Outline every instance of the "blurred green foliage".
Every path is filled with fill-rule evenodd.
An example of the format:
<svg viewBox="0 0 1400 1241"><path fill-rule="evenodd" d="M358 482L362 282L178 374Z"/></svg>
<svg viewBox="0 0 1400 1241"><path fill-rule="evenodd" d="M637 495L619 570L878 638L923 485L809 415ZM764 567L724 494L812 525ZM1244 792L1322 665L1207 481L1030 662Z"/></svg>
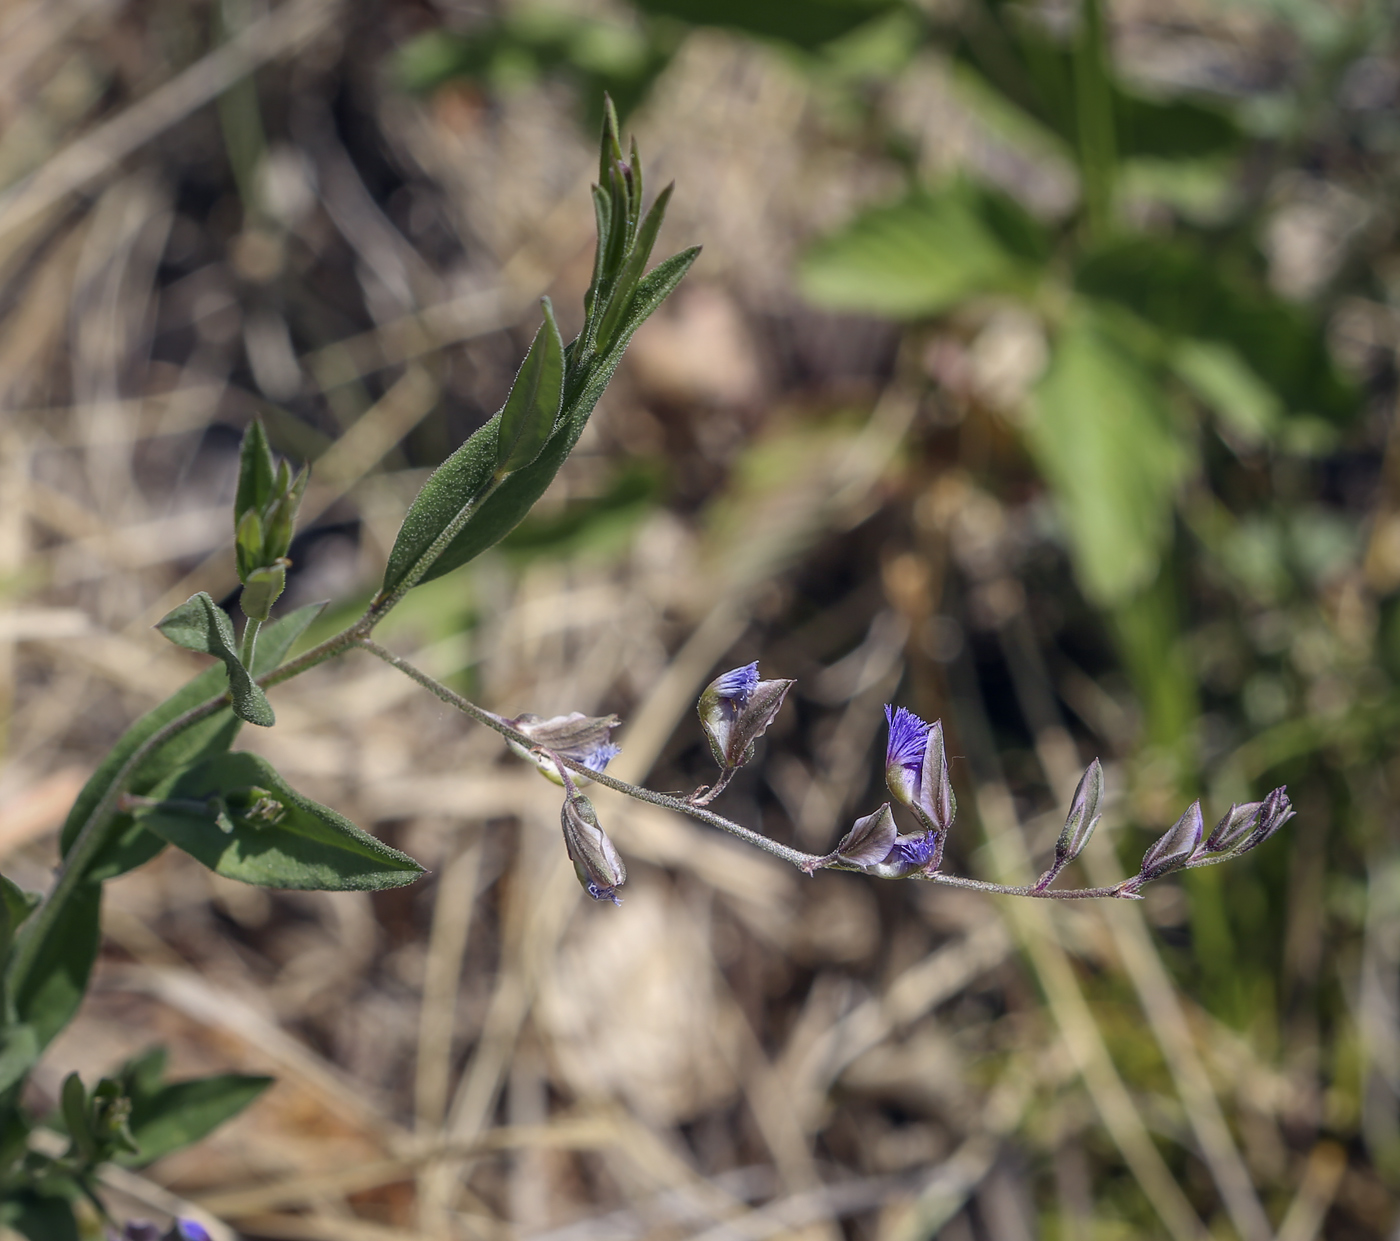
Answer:
<svg viewBox="0 0 1400 1241"><path fill-rule="evenodd" d="M1399 836L1387 779L1400 703L1400 557L1391 548L1400 506L1393 466L1381 464L1391 435L1394 365L1338 366L1328 321L1348 296L1394 307L1393 188L1399 175L1393 3L1331 6L1299 0L1268 6L1293 59L1290 72L1220 94L1136 87L1115 69L1101 0L1065 6L986 0L959 5L729 3L725 0L639 0L631 23L616 19L609 36L629 48L631 94L607 79L629 106L639 102L690 26L717 26L777 44L819 79L865 150L889 156L906 174L904 192L870 206L808 248L796 276L806 297L828 308L906 323L912 341L940 332L965 341L1007 311L1034 325L1046 357L1014 408L980 412L1019 442L1020 458L960 461L992 495L1012 495L1028 465L1051 500L1076 581L1142 710L1142 729L1120 741L1143 819L1164 796L1203 788L1222 806L1287 780L1301 813L1287 840L1233 871L1190 876L1190 935L1168 954L1184 985L1217 1017L1248 1033L1259 1056L1316 1056L1327 1085L1323 1124L1347 1142L1360 1132L1376 1165L1400 1188L1400 1087L1356 1028L1354 962L1400 928L1389 890ZM880 100L885 88L920 57L936 59L965 107L1022 150L1072 169L1078 197L1058 215L963 174L930 182ZM583 18L548 46L514 15L462 35L427 35L403 54L404 79L423 89L457 73L499 81L511 60L571 73L591 102L603 77L585 52ZM1272 276L1267 234L1288 179L1331 179L1382 223L1354 236L1346 258L1303 297Z"/></svg>

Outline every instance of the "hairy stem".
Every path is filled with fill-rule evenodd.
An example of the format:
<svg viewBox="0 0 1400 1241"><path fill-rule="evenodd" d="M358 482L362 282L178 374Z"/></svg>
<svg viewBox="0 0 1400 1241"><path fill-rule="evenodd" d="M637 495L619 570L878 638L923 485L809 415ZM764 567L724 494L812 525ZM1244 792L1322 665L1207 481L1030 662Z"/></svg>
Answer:
<svg viewBox="0 0 1400 1241"><path fill-rule="evenodd" d="M670 809L723 831L793 865L809 874L824 857L793 849L715 813L690 798L655 792L591 769L581 762L543 749L556 764L586 776L595 783L638 800ZM365 636L354 644L371 653L433 693L437 698L527 750L542 750L535 740L514 728L509 721L469 701L406 660ZM991 893L1061 900L1125 896L1115 887L1057 890L1040 890L1033 886L1009 886L935 872L916 876L936 883ZM821 867L827 869L859 871L858 867L837 863Z"/></svg>
<svg viewBox="0 0 1400 1241"><path fill-rule="evenodd" d="M245 622L241 645L240 658L245 668L252 670L257 638L263 622L249 617Z"/></svg>

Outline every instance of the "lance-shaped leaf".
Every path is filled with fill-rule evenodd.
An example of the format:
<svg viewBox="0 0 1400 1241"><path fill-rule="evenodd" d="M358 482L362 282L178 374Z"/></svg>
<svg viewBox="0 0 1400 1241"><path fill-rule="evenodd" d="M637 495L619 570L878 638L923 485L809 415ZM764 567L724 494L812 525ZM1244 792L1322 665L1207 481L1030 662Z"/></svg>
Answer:
<svg viewBox="0 0 1400 1241"><path fill-rule="evenodd" d="M117 1157L119 1162L127 1166L142 1166L195 1142L244 1109L274 1082L272 1077L235 1074L224 1074L205 1078L161 1084L147 1080L139 1083L128 1081L128 1088L132 1102L129 1127L136 1151Z"/></svg>
<svg viewBox="0 0 1400 1241"><path fill-rule="evenodd" d="M1203 833L1203 819L1199 801L1195 801L1174 825L1148 849L1144 856L1138 876L1131 882L1139 886L1184 867L1200 845Z"/></svg>
<svg viewBox="0 0 1400 1241"><path fill-rule="evenodd" d="M255 683L239 657L232 621L206 592L200 592L167 614L156 626L169 640L182 647L219 658L225 664L234 712L243 720L265 727L275 724L275 715L262 689Z"/></svg>
<svg viewBox="0 0 1400 1241"><path fill-rule="evenodd" d="M60 839L61 853L66 856L81 829L129 757L155 733L188 710L218 695L226 686L226 673L218 666L206 670L130 726L118 740L80 792L66 820ZM144 794L169 773L228 749L242 724L227 708L179 733L144 760L126 784L129 792ZM121 815L113 828L112 838L87 873L92 881L114 877L144 863L165 847L165 841L141 827L130 815ZM259 677L274 671L326 606L324 602L306 605L263 628L254 657L254 674Z"/></svg>
<svg viewBox="0 0 1400 1241"><path fill-rule="evenodd" d="M401 585L424 554L465 508L472 506L468 519L450 543L436 555L418 582L428 582L464 564L500 540L518 524L551 483L572 450L612 376L633 333L675 287L698 255L698 247L661 262L641 281L610 350L590 363L577 391L567 391L565 408L538 457L502 480L491 492L498 456L500 417L499 413L476 432L427 480L403 522L387 564L380 594L390 594Z"/></svg>
<svg viewBox="0 0 1400 1241"><path fill-rule="evenodd" d="M235 527L239 526L248 512L262 510L272 498L276 481L276 470L268 441L260 420L254 419L245 431L240 450L240 468L234 510Z"/></svg>
<svg viewBox="0 0 1400 1241"><path fill-rule="evenodd" d="M41 900L39 894L26 892L5 876L0 874L0 962L5 958L14 933Z"/></svg>
<svg viewBox="0 0 1400 1241"><path fill-rule="evenodd" d="M1103 772L1097 757L1090 764L1077 785L1063 829L1056 843L1054 860L1051 866L1036 884L1036 890L1043 890L1060 872L1066 865L1080 854L1088 843L1101 817L1099 808L1103 792Z"/></svg>
<svg viewBox="0 0 1400 1241"><path fill-rule="evenodd" d="M503 477L529 464L537 457L553 431L562 404L564 375L563 345L549 299L542 300L544 321L537 332L501 412L497 441L496 477Z"/></svg>
<svg viewBox="0 0 1400 1241"><path fill-rule="evenodd" d="M37 1061L42 1050L35 1030L30 1024L17 1024L6 1027L0 1034L0 1092L4 1092L25 1076Z"/></svg>
<svg viewBox="0 0 1400 1241"><path fill-rule="evenodd" d="M610 294L608 304L597 330L596 345L599 350L606 351L629 306L648 262L674 189L674 184L667 186L658 197L639 227L631 248L624 261Z"/></svg>
<svg viewBox="0 0 1400 1241"><path fill-rule="evenodd" d="M83 882L75 888L56 916L38 949L27 974L15 988L13 1000L18 1020L32 1027L40 1047L46 1046L73 1016L82 1000L99 945L101 884Z"/></svg>
<svg viewBox="0 0 1400 1241"><path fill-rule="evenodd" d="M422 873L422 868L411 858L362 831L342 815L294 791L264 758L245 752L218 755L162 781L149 794L163 805L136 812L141 825L189 853L218 874L252 884L289 889L372 890L405 885Z"/></svg>

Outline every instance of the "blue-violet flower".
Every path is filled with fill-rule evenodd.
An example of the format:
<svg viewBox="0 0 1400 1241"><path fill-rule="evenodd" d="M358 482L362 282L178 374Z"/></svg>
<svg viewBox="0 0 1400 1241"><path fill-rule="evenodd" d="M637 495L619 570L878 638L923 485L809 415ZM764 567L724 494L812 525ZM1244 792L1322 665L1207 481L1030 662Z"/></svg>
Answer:
<svg viewBox="0 0 1400 1241"><path fill-rule="evenodd" d="M759 679L757 661L721 674L702 692L697 705L700 720L718 764L727 772L739 767L753 758L755 743L772 723L794 681L777 679L765 681Z"/></svg>

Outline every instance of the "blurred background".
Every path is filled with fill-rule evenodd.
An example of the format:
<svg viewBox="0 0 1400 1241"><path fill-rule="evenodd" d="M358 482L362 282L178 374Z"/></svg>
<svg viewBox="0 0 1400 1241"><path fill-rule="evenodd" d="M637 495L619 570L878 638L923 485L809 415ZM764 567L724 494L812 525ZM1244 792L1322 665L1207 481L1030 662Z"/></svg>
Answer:
<svg viewBox="0 0 1400 1241"><path fill-rule="evenodd" d="M567 337L578 326L594 243L588 192L605 89L640 142L649 186L678 183L661 247L705 246L692 275L637 339L579 448L539 507L496 551L412 594L381 629L384 641L494 711L620 713L619 775L675 790L713 777L692 703L717 672L748 661L799 683L760 752L716 808L778 839L819 852L881 800L885 701L945 720L961 812L945 869L1015 882L1043 868L1082 765L1103 759L1112 806L1074 879L1110 883L1198 796L1208 820L1285 782L1299 817L1248 859L1157 884L1140 905L1048 905L829 872L810 879L701 826L598 790L596 808L630 866L622 909L583 902L559 839L557 791L395 671L353 655L277 691L278 728L242 734L293 782L431 867L415 886L376 894L272 893L217 878L173 850L109 886L95 991L34 1080L41 1109L71 1068L90 1079L158 1043L179 1075L236 1067L279 1078L247 1113L192 1150L110 1183L117 1216L157 1216L193 1201L247 1237L373 1241L645 1239L1392 1238L1400 1179L1400 770L1400 443L1394 432L1400 317L1400 50L1389 0L481 0L4 0L0 24L0 865L26 888L47 885L58 825L86 775L125 726L200 667L150 625L197 589L233 599L231 506L240 433L253 416L312 475L286 608L331 597L326 632L363 608L415 489L501 402L549 293Z"/></svg>

